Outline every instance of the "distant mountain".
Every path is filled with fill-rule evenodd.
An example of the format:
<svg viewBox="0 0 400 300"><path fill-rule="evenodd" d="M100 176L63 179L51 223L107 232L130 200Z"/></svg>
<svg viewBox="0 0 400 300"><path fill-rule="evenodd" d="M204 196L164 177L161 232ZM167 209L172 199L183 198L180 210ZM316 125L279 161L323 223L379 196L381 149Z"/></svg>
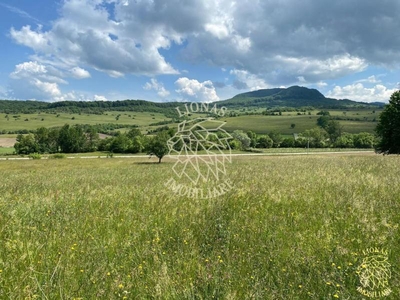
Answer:
<svg viewBox="0 0 400 300"><path fill-rule="evenodd" d="M317 90L304 87L294 86L287 88L281 88L263 89L239 94L230 99L216 102L220 106L224 106L233 108L259 107L269 109L280 108L299 108L312 107L318 109L340 109L352 107L381 107L385 104L379 102L369 103L358 102L346 99L342 100L327 98ZM101 114L106 111L123 111L156 112L161 113L169 117L174 118L178 116L175 107L183 105L183 103L175 102L154 102L142 100L102 101L68 101L48 103L50 102L30 101L0 100L0 113L14 114L21 113L45 112L52 113L66 112L71 113L88 113Z"/></svg>
<svg viewBox="0 0 400 300"><path fill-rule="evenodd" d="M376 103L370 103L358 102L346 99L342 100L339 100L331 98L327 98L317 90L298 86L294 86L287 88L281 88L265 89L239 94L230 99L222 101L218 103L227 107L263 107L267 108L288 107L298 108L303 107L309 107L331 109L337 108L360 107L365 106L369 107L374 106L383 106Z"/></svg>

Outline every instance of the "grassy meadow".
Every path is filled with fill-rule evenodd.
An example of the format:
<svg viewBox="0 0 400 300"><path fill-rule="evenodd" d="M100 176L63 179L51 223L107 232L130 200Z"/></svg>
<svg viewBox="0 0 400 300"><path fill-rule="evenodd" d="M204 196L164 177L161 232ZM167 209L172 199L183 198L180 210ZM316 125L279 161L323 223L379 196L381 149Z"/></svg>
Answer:
<svg viewBox="0 0 400 300"><path fill-rule="evenodd" d="M12 161L0 161L1 182L0 211L0 299L364 299L356 290L360 284L357 272L363 257L362 251L374 246L388 249L392 276L388 283L393 293L386 299L399 299L400 242L399 237L400 209L400 158L396 156L385 157L371 154L333 155L313 155L308 156L236 157L228 168L228 175L234 189L216 199L201 200L177 196L163 186L172 175L173 161L167 159L160 165L146 158L126 159L80 159Z"/></svg>
<svg viewBox="0 0 400 300"><path fill-rule="evenodd" d="M101 115L89 114L58 113L60 114L47 113L7 115L3 113L0 116L0 129L10 131L28 129L30 130L42 127L60 127L66 124L74 125L79 124L86 124L93 125L107 123L111 123L125 125L138 125L143 132L160 127L149 124L172 120L161 113L139 112L128 112L108 111ZM221 118L228 123L225 127L228 131L238 130L251 130L259 134L265 134L271 131L276 130L285 135L290 135L293 133L299 133L317 126L316 122L318 118L317 111L312 111L310 115L299 115L295 112L283 112L281 116L247 115L243 115L236 117L227 117ZM340 120L339 122L343 127L343 131L351 133L368 132L373 132L376 125L372 120L377 119L380 111L378 110L374 111L370 109L354 109L349 111L335 110L329 110L332 116L337 117L355 119L353 120ZM247 112L256 112L261 113L262 109L248 109ZM204 117L204 114L192 114L192 118ZM0 138L8 137L11 135L0 135ZM168 125L176 128L177 123ZM243 113L243 110L237 110L236 113ZM291 123L296 125L294 129L291 128ZM118 131L125 131L123 128Z"/></svg>
<svg viewBox="0 0 400 300"><path fill-rule="evenodd" d="M317 120L319 116L313 115L310 116L306 115L299 115L265 116L259 115L247 116L243 116L223 118L227 123L224 128L229 131L240 130L251 130L259 134L267 134L272 131L277 131L285 135L290 135L294 133L300 133L313 128L317 127ZM359 121L339 120L339 122L343 128L343 132L353 133L366 132L373 133L377 123L369 121ZM295 124L295 128L291 129L291 124Z"/></svg>
<svg viewBox="0 0 400 300"><path fill-rule="evenodd" d="M106 123L110 123L128 125L147 126L152 123L168 120L163 114L146 112L130 112L108 111L101 115L92 114L64 113L55 114L53 113L48 113L26 114L7 115L3 113L0 114L0 130L10 130L10 131L26 129L36 129L42 127L59 127L65 124L75 125L78 124L86 124L93 125Z"/></svg>

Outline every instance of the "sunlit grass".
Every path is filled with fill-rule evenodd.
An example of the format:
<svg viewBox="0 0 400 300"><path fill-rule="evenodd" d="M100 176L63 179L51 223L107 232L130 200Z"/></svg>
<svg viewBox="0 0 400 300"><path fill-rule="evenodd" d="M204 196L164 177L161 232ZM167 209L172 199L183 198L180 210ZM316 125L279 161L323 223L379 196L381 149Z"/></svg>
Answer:
<svg viewBox="0 0 400 300"><path fill-rule="evenodd" d="M399 157L365 156L313 156L307 157L236 157L228 171L235 189L217 199L203 200L177 197L163 185L172 175L173 160L166 159L163 164L150 164L148 159L118 159L86 160L82 159L26 161L0 161L1 182L0 213L0 299L256 299L332 299L335 294L341 299L363 299L356 289L359 284L356 270L363 250L370 247L382 247L388 249L393 274L389 284L393 291L390 299L398 299L400 254L399 234L400 210Z"/></svg>

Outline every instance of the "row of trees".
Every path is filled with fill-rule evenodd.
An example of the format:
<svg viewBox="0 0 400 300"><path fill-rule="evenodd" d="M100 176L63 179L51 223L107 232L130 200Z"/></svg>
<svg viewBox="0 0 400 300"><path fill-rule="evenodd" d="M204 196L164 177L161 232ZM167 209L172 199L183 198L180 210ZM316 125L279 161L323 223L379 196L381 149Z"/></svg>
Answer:
<svg viewBox="0 0 400 300"><path fill-rule="evenodd" d="M296 137L288 137L284 138L280 133L274 132L264 135L258 136L252 131L245 132L241 130L237 130L232 133L233 140L230 143L231 148L245 150L252 148L302 148L310 147L311 148L323 148L327 147L340 148L373 148L376 142L375 136L369 133L364 132L357 134L344 133L334 139L330 138L329 134L323 128L316 127L300 134Z"/></svg>
<svg viewBox="0 0 400 300"><path fill-rule="evenodd" d="M55 153L59 152L66 153L91 152L96 150L98 139L99 141L99 136L92 126L85 129L83 126L71 126L67 124L60 128L51 128L49 129L44 127L37 129L35 133L26 135L18 134L14 147L17 154L44 153Z"/></svg>
<svg viewBox="0 0 400 300"><path fill-rule="evenodd" d="M40 128L33 134L23 135L21 134L17 136L17 141L14 147L17 154L46 153L80 153L98 151L102 151L114 153L141 153L145 152L154 154L162 152L154 148L162 148L158 143L155 147L155 141L162 141L165 145L164 149L166 152L166 141L175 134L175 130L166 126L162 131L158 132L154 135L143 135L139 129L134 128L125 133L118 133L114 136L104 139L100 139L95 126L81 126L79 125L71 126L67 124L60 128ZM305 131L297 137L283 138L281 134L274 131L268 134L259 136L252 131L244 132L240 130L236 130L231 134L233 139L229 141L230 147L234 149L247 150L251 148L308 147L318 148L327 147L350 148L372 148L375 142L375 138L372 134L366 133L353 134L343 133L338 134L329 127L325 129L318 127ZM336 128L334 124L331 126Z"/></svg>
<svg viewBox="0 0 400 300"><path fill-rule="evenodd" d="M175 132L171 129L160 132L153 136L145 136L139 130L134 128L125 133L120 133L115 136L101 140L95 126L83 126L79 125L71 126L67 124L60 128L40 128L33 134L24 135L18 134L14 147L17 154L46 153L81 153L97 151L105 151L115 153L132 153L147 152L148 154L157 156L160 160L168 152L167 141Z"/></svg>

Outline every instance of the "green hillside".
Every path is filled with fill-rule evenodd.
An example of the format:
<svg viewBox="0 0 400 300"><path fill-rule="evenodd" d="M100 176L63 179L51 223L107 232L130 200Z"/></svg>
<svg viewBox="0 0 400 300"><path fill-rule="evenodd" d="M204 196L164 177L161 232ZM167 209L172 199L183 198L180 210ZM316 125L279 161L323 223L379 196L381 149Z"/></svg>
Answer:
<svg viewBox="0 0 400 300"><path fill-rule="evenodd" d="M219 102L220 104L230 108L247 107L263 107L268 108L287 107L295 108L306 107L310 107L324 109L336 109L354 107L371 107L382 106L376 103L372 104L364 103L348 100L340 100L329 98L327 98L317 90L304 87L293 86L288 88L279 88L258 90L237 95L230 99Z"/></svg>

